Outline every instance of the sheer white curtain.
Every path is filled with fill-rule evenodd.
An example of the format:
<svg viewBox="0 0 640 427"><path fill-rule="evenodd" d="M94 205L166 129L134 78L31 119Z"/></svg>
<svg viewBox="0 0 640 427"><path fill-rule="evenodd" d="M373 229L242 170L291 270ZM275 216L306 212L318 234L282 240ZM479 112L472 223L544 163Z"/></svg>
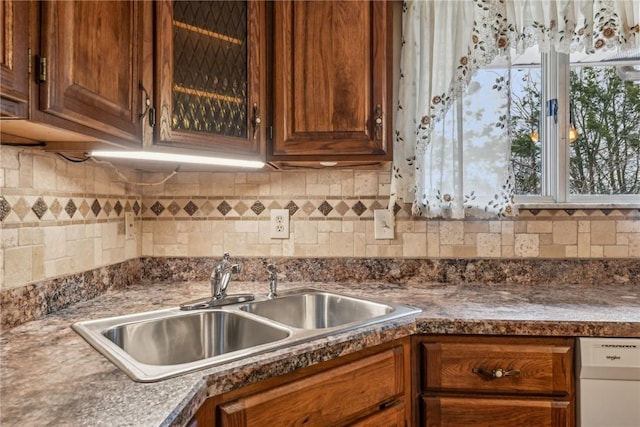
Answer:
<svg viewBox="0 0 640 427"><path fill-rule="evenodd" d="M511 52L521 53L527 47L537 45L543 53L554 47L557 52L591 51L614 48L631 49L640 46L640 0L457 0L409 0L404 3L399 99L397 111L390 207L398 201L413 203L413 214L431 217L498 216L515 215L513 177L510 165L510 75L508 66ZM502 70L484 67L498 60L508 65ZM471 108L470 99L482 101L482 108Z"/></svg>

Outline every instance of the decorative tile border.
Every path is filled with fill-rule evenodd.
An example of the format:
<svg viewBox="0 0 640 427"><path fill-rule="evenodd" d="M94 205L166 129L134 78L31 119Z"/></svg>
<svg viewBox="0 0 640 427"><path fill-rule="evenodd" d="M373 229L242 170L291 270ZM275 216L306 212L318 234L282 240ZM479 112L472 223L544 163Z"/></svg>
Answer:
<svg viewBox="0 0 640 427"><path fill-rule="evenodd" d="M287 199L247 199L216 197L204 197L182 198L170 198L142 199L142 220L167 219L214 219L270 218L270 209L288 209L292 218L325 218L344 219L373 218L373 211L377 209L385 209L389 199L368 198L310 199L302 197ZM397 206L402 214L409 217L410 212Z"/></svg>
<svg viewBox="0 0 640 427"><path fill-rule="evenodd" d="M374 210L387 208L388 198L369 197L337 198L308 198L304 196L285 199L266 198L256 199L199 196L193 197L166 197L143 199L131 196L85 195L68 194L56 195L24 194L20 195L5 194L0 196L0 221L3 226L19 224L57 221L62 224L66 221L89 220L122 218L125 212L133 212L144 220L163 219L189 219L208 220L242 218L269 218L271 209L288 209L293 218L340 219L372 219ZM578 209L550 208L544 209L520 209L520 216L506 220L558 219L563 218L601 218L640 219L640 209ZM411 220L411 206L407 204L396 204L394 210L396 218Z"/></svg>
<svg viewBox="0 0 640 427"><path fill-rule="evenodd" d="M215 197L185 197L169 198L142 199L142 220L175 218L182 219L269 218L269 209L288 209L292 218L309 218L372 219L374 210L387 208L388 198L362 198L310 199L302 197L287 199L246 199ZM625 209L574 209L554 208L552 209L520 209L520 216L505 220L563 218L601 218L640 219L640 209L635 208ZM397 218L414 219L411 215L411 206L407 204L396 204L394 210ZM477 220L472 217L464 220Z"/></svg>
<svg viewBox="0 0 640 427"><path fill-rule="evenodd" d="M133 212L138 216L142 209L141 202L136 197L97 195L90 196L66 195L17 195L5 194L0 197L0 222L5 226L54 222L59 225L79 220L85 221L111 219L124 217L124 212Z"/></svg>

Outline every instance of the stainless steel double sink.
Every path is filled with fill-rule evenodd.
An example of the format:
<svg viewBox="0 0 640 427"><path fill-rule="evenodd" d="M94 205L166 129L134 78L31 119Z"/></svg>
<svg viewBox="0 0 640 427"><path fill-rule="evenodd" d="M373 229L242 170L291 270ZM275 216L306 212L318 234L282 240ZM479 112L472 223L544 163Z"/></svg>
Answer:
<svg viewBox="0 0 640 427"><path fill-rule="evenodd" d="M204 310L182 311L178 307L162 310L75 323L72 328L101 353L133 379L142 382L152 382L262 353L348 330L419 313L420 310L405 305L381 302L310 289L295 289L283 293L278 298L257 300L247 303L232 304Z"/></svg>

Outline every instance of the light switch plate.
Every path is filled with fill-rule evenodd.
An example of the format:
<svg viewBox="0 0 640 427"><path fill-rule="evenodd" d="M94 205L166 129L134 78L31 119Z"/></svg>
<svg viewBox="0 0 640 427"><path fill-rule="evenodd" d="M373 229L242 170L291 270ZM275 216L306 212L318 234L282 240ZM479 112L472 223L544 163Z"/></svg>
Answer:
<svg viewBox="0 0 640 427"><path fill-rule="evenodd" d="M391 213L388 209L379 209L374 211L374 238L377 240L387 240L394 239L394 230L392 218Z"/></svg>

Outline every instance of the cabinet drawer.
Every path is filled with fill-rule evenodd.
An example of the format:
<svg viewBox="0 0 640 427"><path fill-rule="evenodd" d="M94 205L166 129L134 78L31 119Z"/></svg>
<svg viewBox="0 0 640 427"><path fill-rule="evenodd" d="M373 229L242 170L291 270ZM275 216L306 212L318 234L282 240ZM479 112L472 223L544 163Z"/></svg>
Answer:
<svg viewBox="0 0 640 427"><path fill-rule="evenodd" d="M404 393L404 353L402 345L362 359L319 373L315 375L223 404L219 408L219 417L222 426L304 425L313 426L338 425L349 419L353 420L370 412L379 411L380 404L394 400ZM361 425L379 425L365 423Z"/></svg>
<svg viewBox="0 0 640 427"><path fill-rule="evenodd" d="M572 422L572 410L570 402L541 399L511 398L502 397L498 398L424 396L421 403L425 421L424 426L433 427L469 427L473 426L510 427L569 427Z"/></svg>
<svg viewBox="0 0 640 427"><path fill-rule="evenodd" d="M569 339L473 337L471 340L464 337L454 337L454 339L440 339L421 342L421 386L424 391L453 391L537 394L562 396L570 394L573 387L572 369L573 347L573 340Z"/></svg>
<svg viewBox="0 0 640 427"><path fill-rule="evenodd" d="M404 403L399 403L395 405L382 410L366 417L350 425L352 427L405 427L405 411L406 411Z"/></svg>

